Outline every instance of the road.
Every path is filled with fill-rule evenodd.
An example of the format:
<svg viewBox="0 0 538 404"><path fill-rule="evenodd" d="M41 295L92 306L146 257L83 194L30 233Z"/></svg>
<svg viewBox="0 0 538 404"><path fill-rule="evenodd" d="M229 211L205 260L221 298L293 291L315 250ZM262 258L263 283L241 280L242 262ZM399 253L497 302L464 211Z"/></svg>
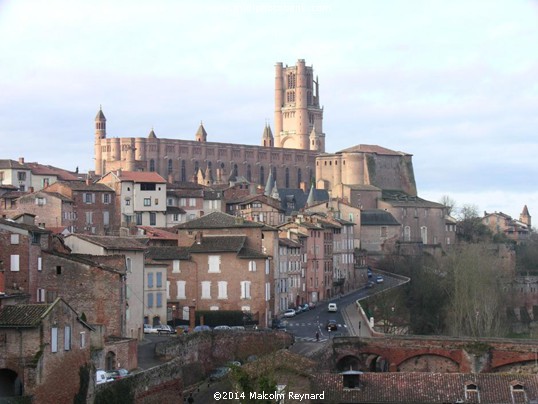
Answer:
<svg viewBox="0 0 538 404"><path fill-rule="evenodd" d="M321 342L327 341L334 336L341 336L350 335L349 329L342 315L342 309L347 306L354 304L357 300L361 300L369 296L377 294L406 282L405 281L383 273L384 283L376 284L370 288L363 288L350 293L344 296L335 298L328 301L319 303L315 308L298 314L294 318L283 319L286 330L292 333L295 337L297 342L316 342L316 332L319 332ZM328 332L325 326L329 319L335 319L339 327L337 331ZM339 310L335 313L329 313L326 308L330 302L336 303ZM374 281L378 273L374 272L371 279Z"/></svg>

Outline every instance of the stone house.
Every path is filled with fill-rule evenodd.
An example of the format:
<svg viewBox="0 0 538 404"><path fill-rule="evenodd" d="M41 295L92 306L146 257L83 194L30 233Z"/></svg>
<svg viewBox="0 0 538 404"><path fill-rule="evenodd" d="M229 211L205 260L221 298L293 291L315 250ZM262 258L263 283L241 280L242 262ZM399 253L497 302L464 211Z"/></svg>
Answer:
<svg viewBox="0 0 538 404"><path fill-rule="evenodd" d="M258 320L260 325L265 327L272 316L274 292L271 287L274 277L270 256L262 251L274 252L277 247L263 245L265 224L247 221L219 212L214 212L202 217L177 226L180 247L187 247L196 269L193 286L186 284L185 299L180 299L179 303L182 307L189 306L195 300L197 310L239 310L250 313ZM272 245L277 242L277 238L270 236Z"/></svg>
<svg viewBox="0 0 538 404"><path fill-rule="evenodd" d="M0 185L13 185L18 191L27 192L29 191L32 185L31 178L31 170L24 165L24 158L21 158L17 161L6 159L0 159Z"/></svg>
<svg viewBox="0 0 538 404"><path fill-rule="evenodd" d="M50 249L50 231L44 229L33 224L34 216L26 214L19 216L16 220L6 219L0 219L0 260L1 265L4 269L4 275L6 290L8 292L23 292L29 294L31 303L40 302L38 292L38 275L43 267L43 251Z"/></svg>
<svg viewBox="0 0 538 404"><path fill-rule="evenodd" d="M49 304L23 304L3 306L0 310L0 397L21 396L32 396L33 402L46 403L72 403L76 394L80 392L85 396L80 380L79 373L84 373L91 378L90 337L92 328L81 319L76 311L60 297Z"/></svg>
<svg viewBox="0 0 538 404"><path fill-rule="evenodd" d="M201 217L204 213L204 188L200 185L188 183L177 185L172 185L167 188L167 227L172 227L178 224Z"/></svg>
<svg viewBox="0 0 538 404"><path fill-rule="evenodd" d="M303 245L299 240L298 235L293 239L290 231L287 237L279 237L279 252L276 257L275 270L275 284L274 288L275 294L275 307L274 311L275 315L281 314L289 308L296 307L301 304L309 303L306 298L306 262L304 262L304 250Z"/></svg>
<svg viewBox="0 0 538 404"><path fill-rule="evenodd" d="M89 179L85 181L58 181L44 189L44 192L61 194L73 201L74 219L74 228L69 231L81 234L90 234L107 235L112 234L116 225L114 221L116 209L115 206L115 195L113 190L105 185L97 183L92 183Z"/></svg>
<svg viewBox="0 0 538 404"><path fill-rule="evenodd" d="M37 191L23 195L17 198L14 208L3 210L7 215L14 216L19 214L26 213L35 215L35 221L39 226L51 229L55 229L59 228L66 229L70 232L76 232L76 213L74 201L70 198L56 192Z"/></svg>
<svg viewBox="0 0 538 404"><path fill-rule="evenodd" d="M284 210L280 207L280 201L271 197L261 194L249 195L232 200L226 201L226 212L231 215L242 217L247 220L266 223L271 226L277 226L284 223L285 214Z"/></svg>
<svg viewBox="0 0 538 404"><path fill-rule="evenodd" d="M133 237L99 236L72 234L65 237L65 245L71 249L72 253L101 256L105 255L116 256L125 256L125 333L121 336L130 338L143 339L143 327L144 307L147 303L144 299L144 276L145 271L144 262L145 245L146 239L141 239Z"/></svg>
<svg viewBox="0 0 538 404"><path fill-rule="evenodd" d="M103 176L97 183L112 188L115 192L116 197L115 204L116 213L115 222L119 224L121 228L129 228L135 225L162 227L166 227L167 188L166 181L158 174L154 172L136 172L119 170L114 172L110 172Z"/></svg>
<svg viewBox="0 0 538 404"><path fill-rule="evenodd" d="M393 252L396 241L400 240L401 230L401 226L391 213L385 210L377 209L367 209L361 211L361 241L360 245L362 249L366 250L370 256Z"/></svg>
<svg viewBox="0 0 538 404"><path fill-rule="evenodd" d="M488 227L492 232L494 234L503 234L509 239L514 241L517 243L523 242L529 238L531 232L530 225L530 217L527 206L524 206L523 210L520 216L520 220L514 219L510 216L501 212L497 212L489 213L485 212L481 222Z"/></svg>

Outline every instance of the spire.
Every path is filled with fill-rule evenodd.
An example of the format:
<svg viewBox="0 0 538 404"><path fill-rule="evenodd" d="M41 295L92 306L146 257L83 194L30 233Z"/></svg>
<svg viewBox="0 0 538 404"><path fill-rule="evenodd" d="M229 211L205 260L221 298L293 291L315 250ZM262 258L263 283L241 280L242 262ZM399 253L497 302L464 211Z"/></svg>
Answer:
<svg viewBox="0 0 538 404"><path fill-rule="evenodd" d="M314 185L312 185L310 189L309 194L307 200L306 206L308 207L313 206L315 202L314 193Z"/></svg>
<svg viewBox="0 0 538 404"><path fill-rule="evenodd" d="M157 138L153 128L152 128L148 136L148 138L152 138L153 139Z"/></svg>
<svg viewBox="0 0 538 404"><path fill-rule="evenodd" d="M106 122L106 117L105 117L103 112L102 111L102 107L101 104L98 112L95 118L95 121L104 122L102 121Z"/></svg>
<svg viewBox="0 0 538 404"><path fill-rule="evenodd" d="M274 185L274 182L272 173L272 169L270 167L269 173L266 184L265 188L264 195L269 196L271 195L272 189Z"/></svg>
<svg viewBox="0 0 538 404"><path fill-rule="evenodd" d="M271 192L271 197L274 199L280 200L277 184L275 179L274 184L274 185Z"/></svg>
<svg viewBox="0 0 538 404"><path fill-rule="evenodd" d="M201 120L200 125L195 135L195 140L199 142L206 142L207 140L207 133L203 125L203 123Z"/></svg>
<svg viewBox="0 0 538 404"><path fill-rule="evenodd" d="M274 138L271 130L270 127L266 121L266 123L262 136L262 145L265 147L272 147L274 143Z"/></svg>

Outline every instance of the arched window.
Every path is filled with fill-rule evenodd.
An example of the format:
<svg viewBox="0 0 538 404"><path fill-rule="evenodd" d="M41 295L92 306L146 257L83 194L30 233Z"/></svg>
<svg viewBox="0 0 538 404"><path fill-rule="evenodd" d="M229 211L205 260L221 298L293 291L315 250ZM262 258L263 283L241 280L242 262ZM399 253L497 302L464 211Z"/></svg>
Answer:
<svg viewBox="0 0 538 404"><path fill-rule="evenodd" d="M234 164L233 169L233 174L236 178L238 175L238 165L236 164Z"/></svg>
<svg viewBox="0 0 538 404"><path fill-rule="evenodd" d="M289 188L289 169L287 166L285 169L285 187L288 188Z"/></svg>
<svg viewBox="0 0 538 404"><path fill-rule="evenodd" d="M265 182L265 177L264 168L262 165L260 168L260 180L259 182L262 186Z"/></svg>
<svg viewBox="0 0 538 404"><path fill-rule="evenodd" d="M411 237L411 231L410 226L405 226L404 229L404 241L410 241Z"/></svg>
<svg viewBox="0 0 538 404"><path fill-rule="evenodd" d="M426 226L422 226L421 229L421 237L423 244L427 244L428 241L427 228Z"/></svg>
<svg viewBox="0 0 538 404"><path fill-rule="evenodd" d="M170 159L168 161L168 174L171 174L173 170L173 161L174 160Z"/></svg>
<svg viewBox="0 0 538 404"><path fill-rule="evenodd" d="M149 171L154 172L155 170L155 161L154 159L150 159L149 170Z"/></svg>
<svg viewBox="0 0 538 404"><path fill-rule="evenodd" d="M302 180L302 172L301 168L298 168L297 173L297 188L300 188Z"/></svg>
<svg viewBox="0 0 538 404"><path fill-rule="evenodd" d="M182 160L181 163L181 180L182 182L186 182L186 164L185 160Z"/></svg>
<svg viewBox="0 0 538 404"><path fill-rule="evenodd" d="M272 167L272 171L273 179L276 183L277 180L277 172L276 167Z"/></svg>
<svg viewBox="0 0 538 404"><path fill-rule="evenodd" d="M194 174L195 176L198 172L199 168L199 163L200 162L196 161L194 163Z"/></svg>
<svg viewBox="0 0 538 404"><path fill-rule="evenodd" d="M250 183L252 181L251 172L251 166L249 163L247 166L247 170L246 177L247 175L247 179Z"/></svg>

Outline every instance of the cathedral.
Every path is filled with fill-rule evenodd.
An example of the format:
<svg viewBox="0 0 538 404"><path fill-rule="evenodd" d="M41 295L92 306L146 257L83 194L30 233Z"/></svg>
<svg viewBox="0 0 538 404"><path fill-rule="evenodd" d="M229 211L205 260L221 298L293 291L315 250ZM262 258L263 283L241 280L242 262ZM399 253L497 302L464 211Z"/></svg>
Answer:
<svg viewBox="0 0 538 404"><path fill-rule="evenodd" d="M270 173L280 188L308 188L314 179L316 156L325 152L325 135L322 130L323 110L320 106L318 78L314 78L313 67L306 66L304 60L300 58L295 66L284 66L278 62L275 67L275 134L272 133L270 126L266 124L262 132L260 146L213 142L208 141L208 134L201 123L192 140L159 138L152 129L146 138L134 137L108 138L106 130L106 117L100 109L95 119L95 174L101 176L110 171L121 169L129 171L152 171L157 172L171 183L202 180L204 185L223 183L235 178L242 177L251 183L264 185Z"/></svg>

